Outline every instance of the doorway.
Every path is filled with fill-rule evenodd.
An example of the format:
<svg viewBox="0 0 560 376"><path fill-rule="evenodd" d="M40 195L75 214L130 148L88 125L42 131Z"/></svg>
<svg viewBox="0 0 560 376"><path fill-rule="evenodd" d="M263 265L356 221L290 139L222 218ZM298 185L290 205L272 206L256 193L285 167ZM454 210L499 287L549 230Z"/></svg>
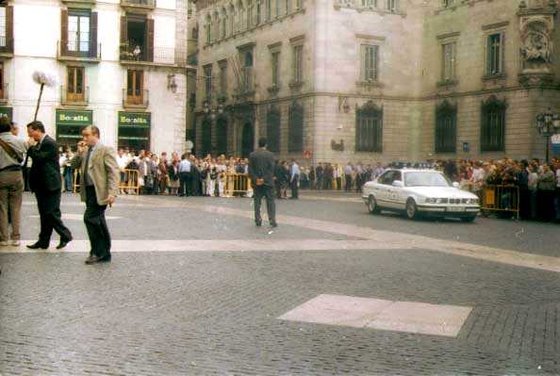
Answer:
<svg viewBox="0 0 560 376"><path fill-rule="evenodd" d="M248 157L251 152L253 151L254 147L254 138L253 125L248 122L244 124L242 131L241 153L241 157Z"/></svg>

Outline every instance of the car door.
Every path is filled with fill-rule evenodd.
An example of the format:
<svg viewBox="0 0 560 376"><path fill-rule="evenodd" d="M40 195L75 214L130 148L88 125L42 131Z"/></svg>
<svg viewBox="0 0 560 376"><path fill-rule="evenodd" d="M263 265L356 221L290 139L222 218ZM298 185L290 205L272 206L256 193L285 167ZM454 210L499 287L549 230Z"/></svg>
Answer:
<svg viewBox="0 0 560 376"><path fill-rule="evenodd" d="M387 190L387 198L388 206L396 209L400 209L399 202L399 196L402 190L402 187L396 187L392 185L394 181L402 181L402 171L393 171L393 175L391 176L391 180Z"/></svg>
<svg viewBox="0 0 560 376"><path fill-rule="evenodd" d="M374 188L374 196L375 196L379 206L386 207L389 205L388 198L388 191L392 183L394 172L393 170L387 170L377 179L377 183Z"/></svg>

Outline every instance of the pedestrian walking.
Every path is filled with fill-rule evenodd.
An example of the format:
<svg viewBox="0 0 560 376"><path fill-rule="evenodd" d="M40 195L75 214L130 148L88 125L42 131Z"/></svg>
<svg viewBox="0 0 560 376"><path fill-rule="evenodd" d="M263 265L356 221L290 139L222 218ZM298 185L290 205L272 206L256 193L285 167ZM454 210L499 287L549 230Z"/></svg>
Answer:
<svg viewBox="0 0 560 376"><path fill-rule="evenodd" d="M23 156L27 149L27 144L11 132L12 129L9 118L3 116L0 120L0 246L20 246L20 222L21 216L22 194L24 187L22 168ZM11 236L9 236L9 222L12 228Z"/></svg>
<svg viewBox="0 0 560 376"><path fill-rule="evenodd" d="M291 195L291 199L298 199L299 182L300 178L300 168L295 159L293 159L292 162L290 169L290 177Z"/></svg>
<svg viewBox="0 0 560 376"><path fill-rule="evenodd" d="M60 241L56 248L61 249L65 247L72 239L72 234L62 221L60 207L62 180L60 171L58 149L56 141L45 133L45 129L42 121L33 121L27 125L28 134L30 138L28 142L29 147L28 151L28 155L32 160L32 165L29 174L29 182L31 191L35 194L38 206L40 218L40 228L39 239L34 243L26 246L31 249L48 249L51 236L54 229L60 236Z"/></svg>
<svg viewBox="0 0 560 376"><path fill-rule="evenodd" d="M273 153L267 150L266 151L267 141L265 137L258 139L258 149L252 152L249 157L249 176L251 180L254 192L254 218L256 226L262 226L262 219L260 210L262 198L266 197L267 210L270 227L277 227L275 212L274 189L274 180L275 162Z"/></svg>
<svg viewBox="0 0 560 376"><path fill-rule="evenodd" d="M87 126L82 131L83 140L78 145L78 153L72 162L73 168L80 168L80 194L82 202L86 202L86 209L84 213L84 221L90 242L90 256L85 260L85 264L92 264L111 261L111 239L105 217L106 208L114 203L118 193L119 179L119 169L115 151L110 147L103 145L100 141L100 133L97 126Z"/></svg>

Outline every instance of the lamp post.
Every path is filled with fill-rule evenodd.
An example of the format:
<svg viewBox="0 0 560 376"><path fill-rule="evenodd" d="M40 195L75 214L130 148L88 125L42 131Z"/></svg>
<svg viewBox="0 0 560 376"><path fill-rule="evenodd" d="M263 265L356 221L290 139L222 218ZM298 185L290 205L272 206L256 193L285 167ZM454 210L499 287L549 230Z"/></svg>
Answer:
<svg viewBox="0 0 560 376"><path fill-rule="evenodd" d="M539 114L536 117L536 126L539 132L542 136L546 137L546 163L550 162L549 161L549 154L550 140L551 136L555 134L560 132L560 114L556 113L553 113L551 108L549 107L547 111Z"/></svg>
<svg viewBox="0 0 560 376"><path fill-rule="evenodd" d="M210 106L210 101L206 99L203 103L203 112L207 115L213 120L216 118L217 114L219 115L223 114L224 108L223 104L220 100L215 108L214 108Z"/></svg>

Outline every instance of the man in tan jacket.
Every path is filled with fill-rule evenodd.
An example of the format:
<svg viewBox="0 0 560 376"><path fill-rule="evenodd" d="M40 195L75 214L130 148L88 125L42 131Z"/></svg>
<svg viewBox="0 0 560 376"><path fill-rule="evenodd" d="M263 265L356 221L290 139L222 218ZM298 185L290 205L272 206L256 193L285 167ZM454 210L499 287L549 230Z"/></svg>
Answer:
<svg viewBox="0 0 560 376"><path fill-rule="evenodd" d="M105 212L107 205L111 206L115 201L118 192L119 178L119 170L114 149L100 143L100 133L97 126L88 126L82 130L83 141L78 143L78 152L72 161L72 167L80 169L80 193L82 201L86 203L86 210L84 214L84 220L91 246L90 255L86 260L85 264L92 264L111 261L111 240L105 217Z"/></svg>

